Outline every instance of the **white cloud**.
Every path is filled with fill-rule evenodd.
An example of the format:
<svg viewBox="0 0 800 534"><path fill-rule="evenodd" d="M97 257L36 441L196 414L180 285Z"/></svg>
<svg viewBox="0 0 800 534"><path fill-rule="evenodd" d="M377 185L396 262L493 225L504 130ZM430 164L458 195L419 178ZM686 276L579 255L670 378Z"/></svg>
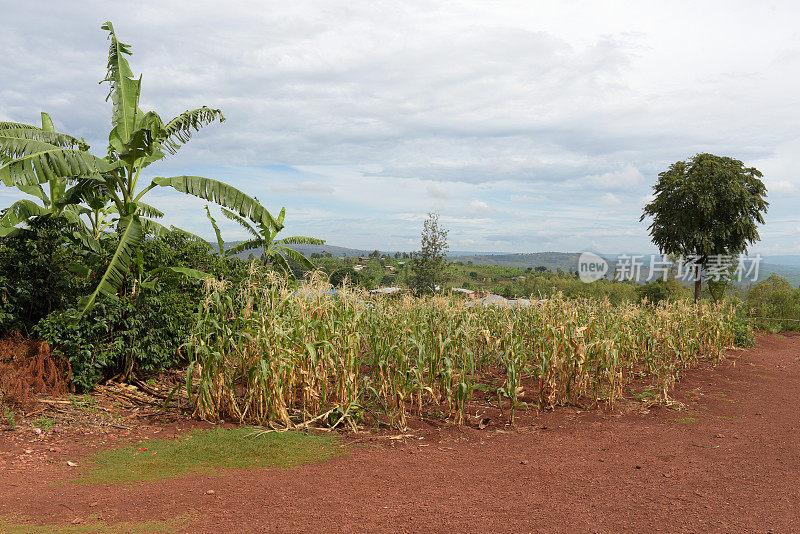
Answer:
<svg viewBox="0 0 800 534"><path fill-rule="evenodd" d="M626 165L619 170L611 171L599 175L595 175L588 177L604 187L618 189L629 188L638 184L643 178L642 173L635 167L631 165Z"/></svg>
<svg viewBox="0 0 800 534"><path fill-rule="evenodd" d="M328 185L322 183L311 181L303 181L292 184L277 184L272 187L272 190L278 192L291 192L314 193L332 193L335 189Z"/></svg>
<svg viewBox="0 0 800 534"><path fill-rule="evenodd" d="M617 196L612 193L604 193L600 198L600 203L610 207L618 206L622 204L622 202Z"/></svg>
<svg viewBox="0 0 800 534"><path fill-rule="evenodd" d="M787 180L775 180L773 181L767 180L765 185L767 186L768 193L772 193L782 195L793 195L799 193L800 189L796 185L791 182Z"/></svg>
<svg viewBox="0 0 800 534"><path fill-rule="evenodd" d="M510 202L520 203L543 202L547 200L545 196L539 195L516 195L512 194L509 198Z"/></svg>
<svg viewBox="0 0 800 534"><path fill-rule="evenodd" d="M800 46L796 26L800 5L777 2L768 9L750 2L656 3L507 1L500 5L478 1L382 3L354 0L346 5L311 1L284 3L277 10L246 2L140 2L133 12L125 4L92 1L78 3L48 2L17 3L3 10L0 26L0 118L33 122L42 108L51 113L59 129L87 138L99 156L105 152L110 109L99 81L105 74L106 39L98 23L111 18L122 41L133 44L132 70L143 75L142 109L157 109L165 119L193 106L221 107L229 120L204 129L173 159L154 168L154 173L207 175L226 180L259 197L274 210L286 204L292 231L320 235L333 243L363 247L402 247L417 237L426 212L438 209L453 231L477 248L561 249L647 247L646 225L636 225L651 184L670 163L706 151L734 156L762 170L772 196L764 246L795 248L796 196L800 190L800 124L786 120L800 107ZM193 201L176 200L168 220L208 234L208 225ZM590 242L586 228L603 224L611 233L633 223L640 237L607 235ZM161 192L167 208L179 197ZM298 169L297 173L267 170L271 166ZM544 223L556 233L542 235ZM679 24L683 38L673 38Z"/></svg>
<svg viewBox="0 0 800 534"><path fill-rule="evenodd" d="M469 217L473 217L486 216L491 214L495 211L485 202L477 199L473 199L464 211L464 214Z"/></svg>
<svg viewBox="0 0 800 534"><path fill-rule="evenodd" d="M435 198L449 198L452 196L449 188L441 184L437 183L432 183L427 185L427 191L429 195Z"/></svg>

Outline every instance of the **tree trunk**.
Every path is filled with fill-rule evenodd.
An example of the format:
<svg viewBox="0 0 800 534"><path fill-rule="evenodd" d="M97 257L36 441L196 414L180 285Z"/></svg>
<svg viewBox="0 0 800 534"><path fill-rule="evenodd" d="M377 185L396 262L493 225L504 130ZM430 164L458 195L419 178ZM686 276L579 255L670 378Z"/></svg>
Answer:
<svg viewBox="0 0 800 534"><path fill-rule="evenodd" d="M701 286L702 282L701 277L701 267L698 263L696 266L694 295L695 303L699 305L701 297Z"/></svg>

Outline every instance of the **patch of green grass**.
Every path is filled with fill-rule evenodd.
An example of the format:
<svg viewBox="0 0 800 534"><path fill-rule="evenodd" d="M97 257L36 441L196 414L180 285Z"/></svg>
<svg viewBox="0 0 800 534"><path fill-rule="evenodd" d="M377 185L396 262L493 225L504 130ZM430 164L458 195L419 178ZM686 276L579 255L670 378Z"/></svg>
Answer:
<svg viewBox="0 0 800 534"><path fill-rule="evenodd" d="M3 417L7 422L11 429L16 429L17 424L15 418L14 413L11 409L1 402L0 401L0 406L2 406Z"/></svg>
<svg viewBox="0 0 800 534"><path fill-rule="evenodd" d="M55 420L44 416L41 416L32 421L33 426L40 428L43 432L49 432L55 424Z"/></svg>
<svg viewBox="0 0 800 534"><path fill-rule="evenodd" d="M38 525L18 516L0 516L0 531L9 534L58 534L65 533L69 534L100 533L116 534L129 533L168 533L186 529L190 522L188 516L166 521L128 522L120 523L106 523L91 517L84 522L79 524L55 525Z"/></svg>
<svg viewBox="0 0 800 534"><path fill-rule="evenodd" d="M636 393L634 389L630 388L630 393L636 398L642 400L648 398L657 398L659 394L658 393L655 387L651 386L646 388L642 393Z"/></svg>
<svg viewBox="0 0 800 534"><path fill-rule="evenodd" d="M209 430L197 430L178 438L142 441L122 448L103 450L88 458L87 470L75 482L85 484L109 483L120 484L175 477L189 473L210 473L221 469L288 468L301 464L325 460L343 452L335 436L328 434L307 434L299 432L273 432L256 435L257 431L253 429L230 429L216 428Z"/></svg>
<svg viewBox="0 0 800 534"><path fill-rule="evenodd" d="M70 399L70 403L74 408L85 409L91 412L96 412L97 410L95 400L88 394L84 394L82 398L74 397Z"/></svg>
<svg viewBox="0 0 800 534"><path fill-rule="evenodd" d="M695 417L688 416L688 417L673 419L673 421L683 423L687 423L696 421Z"/></svg>

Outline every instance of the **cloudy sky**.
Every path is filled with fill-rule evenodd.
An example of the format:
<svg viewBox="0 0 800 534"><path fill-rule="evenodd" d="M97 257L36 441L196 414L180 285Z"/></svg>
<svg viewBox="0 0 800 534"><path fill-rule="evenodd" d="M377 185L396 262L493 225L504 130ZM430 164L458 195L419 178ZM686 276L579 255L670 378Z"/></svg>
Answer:
<svg viewBox="0 0 800 534"><path fill-rule="evenodd" d="M706 151L735 157L763 171L772 202L757 250L767 253L800 253L800 119L800 6L794 2L427 1L215 2L0 2L0 119L36 123L40 110L50 112L59 130L86 138L97 155L105 155L110 116L105 87L97 83L105 74L107 40L99 25L112 19L120 40L133 45L132 69L143 76L142 109L155 109L165 118L202 105L221 108L229 120L203 129L178 155L152 166L150 176L193 174L222 179L258 197L274 213L287 206L287 234L308 234L348 247L413 250L427 211L439 210L453 250L534 252L594 250L609 253L653 251L645 224L637 221L658 173L673 162ZM212 237L199 200L154 190L149 201L169 211L167 222ZM244 237L235 226L223 227L227 241ZM7 189L0 189L0 206L17 198Z"/></svg>

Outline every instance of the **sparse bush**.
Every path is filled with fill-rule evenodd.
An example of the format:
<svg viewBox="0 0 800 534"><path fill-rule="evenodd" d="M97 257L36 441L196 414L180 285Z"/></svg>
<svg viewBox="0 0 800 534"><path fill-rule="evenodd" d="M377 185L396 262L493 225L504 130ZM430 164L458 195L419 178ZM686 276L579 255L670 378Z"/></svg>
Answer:
<svg viewBox="0 0 800 534"><path fill-rule="evenodd" d="M743 348L750 348L755 346L755 338L753 328L749 322L742 318L737 318L733 325L734 337L734 342L735 346Z"/></svg>
<svg viewBox="0 0 800 534"><path fill-rule="evenodd" d="M794 289L786 278L773 274L766 279L754 285L749 291L744 304L746 313L754 327L777 332L788 329L797 330L800 317L800 289Z"/></svg>

